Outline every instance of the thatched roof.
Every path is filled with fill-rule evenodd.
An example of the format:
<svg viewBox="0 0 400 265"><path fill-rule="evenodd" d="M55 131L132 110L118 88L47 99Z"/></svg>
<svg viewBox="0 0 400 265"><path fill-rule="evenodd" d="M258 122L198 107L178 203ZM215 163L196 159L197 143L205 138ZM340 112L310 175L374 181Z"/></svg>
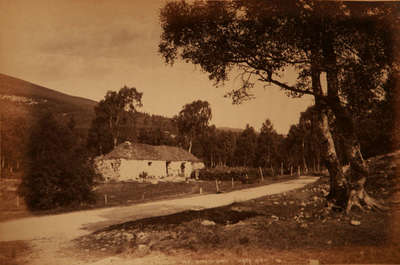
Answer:
<svg viewBox="0 0 400 265"><path fill-rule="evenodd" d="M161 145L162 146L154 146L145 144L125 142L116 147L114 150L104 156L103 159L122 159L120 158L131 160L148 160L171 161L185 161L200 162L202 161L187 151L181 148L177 147Z"/></svg>

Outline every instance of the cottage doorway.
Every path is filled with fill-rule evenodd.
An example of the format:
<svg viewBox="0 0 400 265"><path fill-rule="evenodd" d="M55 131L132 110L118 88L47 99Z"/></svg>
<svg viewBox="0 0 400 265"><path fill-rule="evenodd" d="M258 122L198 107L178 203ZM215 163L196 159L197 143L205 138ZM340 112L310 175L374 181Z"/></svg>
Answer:
<svg viewBox="0 0 400 265"><path fill-rule="evenodd" d="M181 164L181 176L185 176L185 162L184 162L182 163Z"/></svg>

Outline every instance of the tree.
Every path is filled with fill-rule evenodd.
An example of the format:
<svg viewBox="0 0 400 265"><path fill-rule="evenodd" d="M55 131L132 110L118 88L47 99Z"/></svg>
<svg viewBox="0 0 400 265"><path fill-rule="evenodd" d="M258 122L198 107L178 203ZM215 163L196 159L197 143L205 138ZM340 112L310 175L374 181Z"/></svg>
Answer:
<svg viewBox="0 0 400 265"><path fill-rule="evenodd" d="M256 164L261 167L268 167L272 169L275 165L277 156L276 157L277 147L277 133L274 128L270 120L266 118L266 120L262 125L260 133L257 139L257 145L256 154L257 160Z"/></svg>
<svg viewBox="0 0 400 265"><path fill-rule="evenodd" d="M185 105L176 117L175 115L174 119L176 123L180 134L184 136L188 143L188 151L191 152L194 138L198 135L200 135L207 129L209 121L211 120L212 114L210 106L208 102L206 101L197 100Z"/></svg>
<svg viewBox="0 0 400 265"><path fill-rule="evenodd" d="M30 209L38 210L42 210L72 205L77 203L90 202L93 198L91 190L95 173L88 158L87 152L79 145L79 141L73 129L63 124L58 123L52 114L46 114L39 120L30 137L29 150L29 165L23 176L20 192L24 197Z"/></svg>
<svg viewBox="0 0 400 265"><path fill-rule="evenodd" d="M237 140L236 145L234 156L235 161L237 166L241 166L252 167L255 165L256 159L257 136L257 135L253 127L252 127L247 124L245 129L239 136Z"/></svg>
<svg viewBox="0 0 400 265"><path fill-rule="evenodd" d="M229 79L230 73L238 73L242 81L241 86L232 90L229 94L235 103L255 97L251 90L257 83L277 86L292 96L310 95L314 97L319 117L317 124L322 137L320 143L324 150L323 159L331 177L330 201L337 206L351 208L352 200L362 200L371 206L381 207L365 191L363 183L368 175L368 171L360 151L360 147L354 128L354 121L348 106L352 103L350 90L368 99L379 93L386 74L395 71L393 56L395 32L393 25L399 25L399 19L396 13L398 3L373 3L367 4L318 1L282 1L276 0L264 1L250 0L244 1L168 2L161 11L161 23L163 30L159 50L167 63L173 64L178 57L186 61L200 66L217 84ZM344 175L335 148L335 141L330 131L335 120L336 132L340 133L345 141L344 149L351 166L352 177L348 178ZM280 79L282 72L289 68L296 69L298 76L297 83L293 85L288 84ZM358 85L356 90L346 82L359 72L363 73L364 82L374 84L367 86Z"/></svg>
<svg viewBox="0 0 400 265"><path fill-rule="evenodd" d="M95 154L104 154L116 147L119 142L124 127L129 119L134 119L133 115L137 113L137 109L142 106L142 101L141 103L143 93L138 92L134 87L130 88L125 86L118 91L108 91L104 99L97 104L95 108L95 117L92 123L92 125L89 131L88 144L89 148L94 149Z"/></svg>

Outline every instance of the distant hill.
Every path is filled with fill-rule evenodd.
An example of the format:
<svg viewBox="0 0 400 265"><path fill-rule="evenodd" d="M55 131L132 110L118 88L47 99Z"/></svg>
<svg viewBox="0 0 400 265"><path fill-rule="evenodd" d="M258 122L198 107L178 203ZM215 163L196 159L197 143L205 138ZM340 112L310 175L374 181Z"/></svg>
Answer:
<svg viewBox="0 0 400 265"><path fill-rule="evenodd" d="M0 100L1 106L0 110L2 114L16 118L18 118L22 116L29 119L38 116L37 114L47 110L60 117L67 117L73 115L78 127L83 128L88 128L94 116L94 106L98 103L95 101L79 97L72 96L44 87L16 78L4 74L0 74Z"/></svg>

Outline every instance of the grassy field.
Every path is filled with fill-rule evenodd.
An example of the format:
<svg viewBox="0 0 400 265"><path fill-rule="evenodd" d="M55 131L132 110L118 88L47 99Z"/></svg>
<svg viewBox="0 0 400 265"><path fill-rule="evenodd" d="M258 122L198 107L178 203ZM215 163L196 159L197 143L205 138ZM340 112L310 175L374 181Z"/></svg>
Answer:
<svg viewBox="0 0 400 265"><path fill-rule="evenodd" d="M326 211L324 196L329 189L329 178L322 178L317 183L287 193L271 196L218 208L199 211L189 211L166 216L143 219L112 226L108 228L80 238L75 241L80 251L101 257L113 255L123 255L127 257L144 257L160 253L176 258L176 264L251 264L275 264L280 263L309 264L310 260L317 260L321 263L345 264L350 263L379 263L396 264L400 262L400 244L398 231L400 212L397 198L393 197L398 191L399 176L396 172L399 154L395 157L382 157L370 162L371 175L368 184L368 190L374 197L384 200L391 210L383 212L371 211L363 212L355 208L349 216L341 212Z"/></svg>
<svg viewBox="0 0 400 265"><path fill-rule="evenodd" d="M165 199L196 195L200 194L200 188L203 194L212 193L216 193L216 186L215 181L200 181L178 182L160 182L156 184L147 183L131 182L101 183L95 187L95 195L96 199L94 203L66 208L56 209L49 211L30 212L26 207L23 198L18 198L17 193L18 186L20 182L17 180L3 180L0 184L0 221L17 218L39 215L53 214L80 210L101 208L106 207L119 206ZM270 177L256 183L249 184L245 184L239 181L235 181L232 186L232 181L223 181L219 183L220 192L225 192L275 183L295 178L290 176L285 175L283 176Z"/></svg>

